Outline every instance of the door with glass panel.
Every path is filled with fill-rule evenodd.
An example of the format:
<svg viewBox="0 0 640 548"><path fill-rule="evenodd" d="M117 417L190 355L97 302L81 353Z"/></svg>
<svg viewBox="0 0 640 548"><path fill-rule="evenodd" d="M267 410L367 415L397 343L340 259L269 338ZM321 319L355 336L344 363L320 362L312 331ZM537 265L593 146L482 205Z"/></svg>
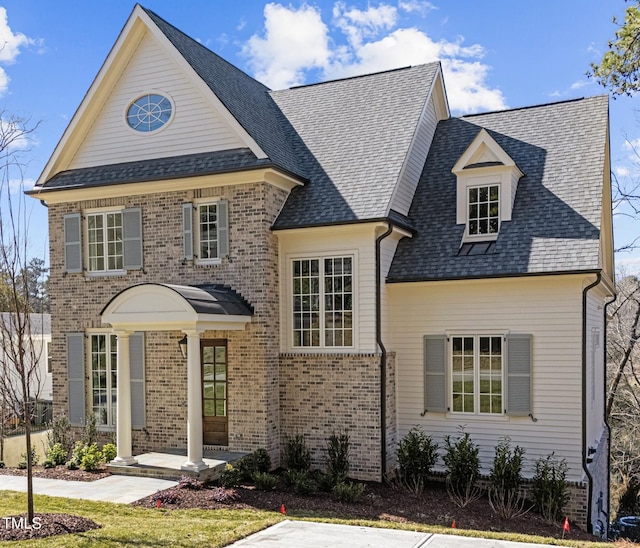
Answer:
<svg viewBox="0 0 640 548"><path fill-rule="evenodd" d="M227 340L202 340L201 346L202 381L203 445L228 445L227 392Z"/></svg>

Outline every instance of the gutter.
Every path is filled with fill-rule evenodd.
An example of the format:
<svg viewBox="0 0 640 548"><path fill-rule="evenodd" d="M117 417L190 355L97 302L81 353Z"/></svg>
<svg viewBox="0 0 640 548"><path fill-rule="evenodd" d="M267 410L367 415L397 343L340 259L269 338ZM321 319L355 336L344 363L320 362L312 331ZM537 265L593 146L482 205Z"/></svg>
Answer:
<svg viewBox="0 0 640 548"><path fill-rule="evenodd" d="M385 477L387 460L386 451L386 396L387 398L386 378L387 352L382 340L381 309L381 242L393 232L393 225L388 223L386 231L376 238L375 245L376 290L376 340L381 352L380 363L380 420L381 430L380 434L381 452L381 480L384 481Z"/></svg>
<svg viewBox="0 0 640 548"><path fill-rule="evenodd" d="M583 289L582 300L582 462L583 470L588 479L587 508L587 532L592 535L593 529L593 525L591 520L593 488L593 477L588 469L587 458L587 410L586 406L587 394L587 294L589 290L600 284L603 275L598 271L594 282Z"/></svg>

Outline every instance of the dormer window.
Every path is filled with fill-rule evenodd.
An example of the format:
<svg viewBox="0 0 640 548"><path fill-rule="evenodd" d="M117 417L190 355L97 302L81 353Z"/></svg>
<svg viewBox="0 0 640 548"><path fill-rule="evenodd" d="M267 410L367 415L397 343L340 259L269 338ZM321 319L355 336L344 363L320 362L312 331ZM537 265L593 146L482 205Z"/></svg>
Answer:
<svg viewBox="0 0 640 548"><path fill-rule="evenodd" d="M472 187L468 189L468 235L473 236L491 234L497 234L499 229L499 185L484 186Z"/></svg>
<svg viewBox="0 0 640 548"><path fill-rule="evenodd" d="M497 239L503 222L510 221L518 183L523 174L510 157L490 135L484 128L479 133L460 158L452 170L457 177L457 204L456 223L466 225L461 245L468 243L475 245L479 242L489 243Z"/></svg>

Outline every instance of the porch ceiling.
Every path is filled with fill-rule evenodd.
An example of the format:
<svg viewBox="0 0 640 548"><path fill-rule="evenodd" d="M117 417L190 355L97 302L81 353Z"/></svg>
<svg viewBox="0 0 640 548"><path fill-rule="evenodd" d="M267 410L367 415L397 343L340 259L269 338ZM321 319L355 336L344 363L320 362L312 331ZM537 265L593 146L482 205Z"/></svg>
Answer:
<svg viewBox="0 0 640 548"><path fill-rule="evenodd" d="M240 295L228 287L220 285L187 286L156 283L142 283L130 287L117 294L101 311L102 324L110 324L113 329L127 331L166 331L243 330L253 314L253 308Z"/></svg>

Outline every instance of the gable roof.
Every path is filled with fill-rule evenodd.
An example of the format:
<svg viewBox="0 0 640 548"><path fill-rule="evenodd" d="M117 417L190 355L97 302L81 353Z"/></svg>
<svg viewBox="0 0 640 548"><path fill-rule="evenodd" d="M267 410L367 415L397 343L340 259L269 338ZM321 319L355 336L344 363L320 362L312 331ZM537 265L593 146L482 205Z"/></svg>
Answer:
<svg viewBox="0 0 640 548"><path fill-rule="evenodd" d="M608 119L608 96L597 97L444 120L438 125L409 214L417 232L414 238L400 241L388 275L390 282L525 275L556 272L595 271L602 267L599 263L603 184L608 168L606 156ZM456 176L450 171L483 127L524 173L518 184L511 221L503 222L495 246L482 253L459 254L465 225L456 224Z"/></svg>

